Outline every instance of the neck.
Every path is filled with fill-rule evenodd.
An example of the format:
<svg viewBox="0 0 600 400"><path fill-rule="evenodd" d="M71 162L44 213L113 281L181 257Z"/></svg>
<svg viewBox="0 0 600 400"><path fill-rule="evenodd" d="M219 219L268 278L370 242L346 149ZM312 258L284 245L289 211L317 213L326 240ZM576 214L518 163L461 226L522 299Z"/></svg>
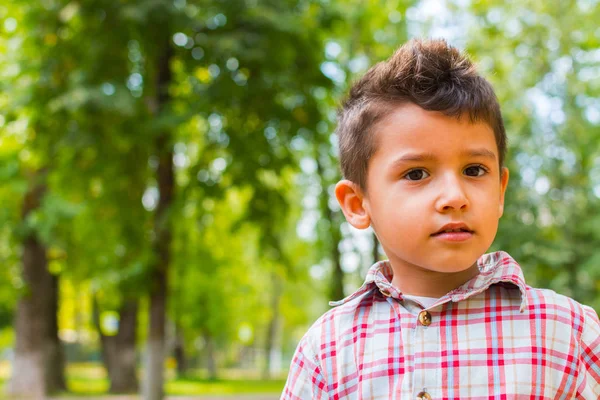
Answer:
<svg viewBox="0 0 600 400"><path fill-rule="evenodd" d="M477 263L462 271L448 273L429 270L414 265L408 266L400 266L391 264L394 275L391 283L402 292L409 295L438 298L443 296L452 290L460 286L479 274Z"/></svg>

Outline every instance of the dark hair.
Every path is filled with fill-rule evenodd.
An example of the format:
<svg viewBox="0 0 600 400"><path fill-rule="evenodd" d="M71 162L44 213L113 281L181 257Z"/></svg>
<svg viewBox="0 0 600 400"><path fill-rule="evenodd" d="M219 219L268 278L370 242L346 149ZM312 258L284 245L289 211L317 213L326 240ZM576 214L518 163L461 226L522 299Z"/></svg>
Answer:
<svg viewBox="0 0 600 400"><path fill-rule="evenodd" d="M358 184L362 189L366 191L366 179L369 159L373 156L376 148L373 127L399 105L412 103L427 111L438 111L457 118L467 115L472 123L479 121L487 122L493 130L498 148L500 166L503 165L506 149L506 135L499 105L491 84L477 73L475 66L466 56L443 40L426 40L412 39L402 46L387 60L379 63L368 70L362 78L353 85L347 98L338 112L338 126L336 131L338 135L341 167L344 177Z"/></svg>

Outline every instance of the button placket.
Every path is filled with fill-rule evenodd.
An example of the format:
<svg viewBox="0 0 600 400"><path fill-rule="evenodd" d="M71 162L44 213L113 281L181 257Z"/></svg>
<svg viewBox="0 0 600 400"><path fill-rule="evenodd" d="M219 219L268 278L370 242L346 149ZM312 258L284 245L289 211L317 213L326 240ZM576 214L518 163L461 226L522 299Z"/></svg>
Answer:
<svg viewBox="0 0 600 400"><path fill-rule="evenodd" d="M441 376L438 368L432 371L430 365L437 360L440 350L440 338L439 325L433 323L433 317L430 311L421 309L416 316L416 322L414 328L414 342L416 347L414 357L414 373L412 381L414 390L412 394L417 399L430 399L439 394L440 380Z"/></svg>

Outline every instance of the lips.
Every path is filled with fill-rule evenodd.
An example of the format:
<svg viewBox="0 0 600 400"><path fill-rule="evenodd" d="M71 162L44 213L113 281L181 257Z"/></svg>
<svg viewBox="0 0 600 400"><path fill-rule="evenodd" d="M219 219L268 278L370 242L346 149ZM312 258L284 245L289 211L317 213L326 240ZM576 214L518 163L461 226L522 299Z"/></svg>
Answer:
<svg viewBox="0 0 600 400"><path fill-rule="evenodd" d="M452 222L454 223L449 223L441 227L438 231L434 232L431 236L436 236L448 234L452 235L453 234L465 233L472 234L473 232L466 223L458 222Z"/></svg>

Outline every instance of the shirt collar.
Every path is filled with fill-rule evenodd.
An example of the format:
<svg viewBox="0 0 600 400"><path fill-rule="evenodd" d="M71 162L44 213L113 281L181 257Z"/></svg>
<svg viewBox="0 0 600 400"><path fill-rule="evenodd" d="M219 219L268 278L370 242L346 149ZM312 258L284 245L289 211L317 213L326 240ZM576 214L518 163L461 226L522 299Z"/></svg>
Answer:
<svg viewBox="0 0 600 400"><path fill-rule="evenodd" d="M484 291L494 284L505 283L514 285L520 290L521 296L520 312L524 310L527 305L527 286L521 269L517 262L506 252L500 251L494 253L484 254L477 262L480 273L476 276L462 285L443 296L437 304L447 301L459 302ZM393 273L391 265L388 261L379 261L369 269L365 282L359 289L349 296L339 301L330 302L330 306L338 306L346 303L368 292L373 292L377 288L384 296L402 300L404 295L391 284Z"/></svg>

